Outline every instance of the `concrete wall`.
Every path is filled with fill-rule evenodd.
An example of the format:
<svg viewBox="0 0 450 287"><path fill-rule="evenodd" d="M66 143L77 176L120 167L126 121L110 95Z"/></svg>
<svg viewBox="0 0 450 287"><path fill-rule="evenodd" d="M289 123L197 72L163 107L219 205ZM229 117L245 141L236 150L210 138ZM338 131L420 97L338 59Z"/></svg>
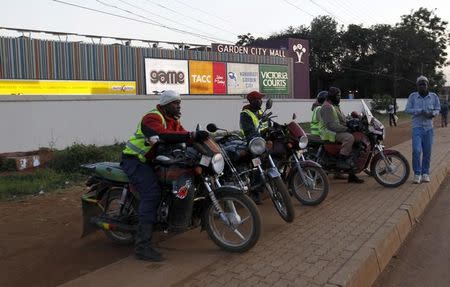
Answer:
<svg viewBox="0 0 450 287"><path fill-rule="evenodd" d="M59 149L69 146L75 142L88 144L105 145L125 141L134 131L142 115L155 106L159 102L155 96L63 96L23 96L19 98L15 96L1 96L0 101L0 153L9 152L34 150L40 147L51 147ZM213 122L219 126L228 129L238 129L240 110L246 102L241 97L227 96L204 97L200 96L183 97L182 110L182 122L187 130L193 130L199 123L204 129L208 123ZM297 121L306 122L311 118L311 106L314 100L287 100L274 100L272 112L279 116L275 121L282 123L290 121L294 112L297 116ZM346 113L356 110L361 110L361 100L342 100L342 110ZM399 110L404 110L405 101L398 99Z"/></svg>

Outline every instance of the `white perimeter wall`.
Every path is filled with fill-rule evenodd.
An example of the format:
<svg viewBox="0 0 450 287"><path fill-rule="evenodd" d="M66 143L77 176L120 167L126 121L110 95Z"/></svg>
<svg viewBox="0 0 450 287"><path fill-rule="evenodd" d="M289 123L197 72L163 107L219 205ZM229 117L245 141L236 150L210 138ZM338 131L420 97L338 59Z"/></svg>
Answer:
<svg viewBox="0 0 450 287"><path fill-rule="evenodd" d="M135 131L137 125L143 114L154 107L159 102L155 96L97 96L93 97L73 96L21 96L1 96L0 101L0 153L9 152L34 150L40 147L51 147L59 149L69 146L75 142L87 144L106 145L124 141ZM182 107L182 123L186 129L193 130L199 123L204 129L208 123L213 122L219 126L231 130L239 128L239 115L242 107L246 102L242 98L234 96L190 96L183 98ZM298 122L309 122L311 117L311 106L314 100L294 100L275 100L272 110L273 114L278 115L277 122L282 123L290 121L292 114L296 113ZM354 110L361 111L361 100L342 100L342 109L345 114ZM404 110L406 99L398 99L399 110Z"/></svg>

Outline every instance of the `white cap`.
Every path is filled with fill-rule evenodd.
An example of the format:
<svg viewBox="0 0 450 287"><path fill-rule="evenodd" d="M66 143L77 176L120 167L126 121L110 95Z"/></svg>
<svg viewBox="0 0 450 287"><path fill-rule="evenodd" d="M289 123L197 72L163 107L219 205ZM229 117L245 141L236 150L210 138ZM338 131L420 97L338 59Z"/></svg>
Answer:
<svg viewBox="0 0 450 287"><path fill-rule="evenodd" d="M180 100L181 100L181 97L179 93L175 91L171 90L166 90L162 92L160 98L160 105L163 106L175 101Z"/></svg>
<svg viewBox="0 0 450 287"><path fill-rule="evenodd" d="M420 82L418 81L424 81L428 83L429 82L427 78L424 76L422 75L418 77L416 81L416 84Z"/></svg>

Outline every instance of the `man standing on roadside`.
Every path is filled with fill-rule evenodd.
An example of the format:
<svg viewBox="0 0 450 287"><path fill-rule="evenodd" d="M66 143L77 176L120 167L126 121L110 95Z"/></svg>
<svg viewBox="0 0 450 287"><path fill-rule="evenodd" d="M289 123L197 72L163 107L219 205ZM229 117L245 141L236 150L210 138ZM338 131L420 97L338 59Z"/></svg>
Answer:
<svg viewBox="0 0 450 287"><path fill-rule="evenodd" d="M413 183L430 182L430 165L433 137L433 118L439 114L440 110L440 102L438 97L435 93L429 92L429 81L425 76L421 76L416 79L417 88L417 92L414 92L409 95L405 111L412 115L412 156L414 175Z"/></svg>

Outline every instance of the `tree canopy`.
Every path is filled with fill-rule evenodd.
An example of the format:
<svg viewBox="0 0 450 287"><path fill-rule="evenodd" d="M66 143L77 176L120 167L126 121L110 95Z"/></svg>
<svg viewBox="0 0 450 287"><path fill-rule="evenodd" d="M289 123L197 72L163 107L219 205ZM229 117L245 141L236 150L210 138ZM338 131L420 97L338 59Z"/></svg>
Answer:
<svg viewBox="0 0 450 287"><path fill-rule="evenodd" d="M293 38L301 38L310 40L310 68L311 96L313 97L321 90L333 85L340 87L345 92L358 90L357 96L368 98L378 94L386 94L395 97L407 97L410 92L415 89L415 80L420 74L428 77L432 89L439 90L446 83L441 69L447 64L447 56L446 49L450 41L450 35L446 30L448 23L436 15L435 11L424 8L419 9L401 17L399 22L394 25L379 24L368 27L354 24L339 27L337 21L331 16L319 16L313 19L309 26L301 25L297 27L290 27L267 38L268 39ZM239 36L238 45L250 45L256 41L266 40L262 38L256 39L249 33Z"/></svg>

